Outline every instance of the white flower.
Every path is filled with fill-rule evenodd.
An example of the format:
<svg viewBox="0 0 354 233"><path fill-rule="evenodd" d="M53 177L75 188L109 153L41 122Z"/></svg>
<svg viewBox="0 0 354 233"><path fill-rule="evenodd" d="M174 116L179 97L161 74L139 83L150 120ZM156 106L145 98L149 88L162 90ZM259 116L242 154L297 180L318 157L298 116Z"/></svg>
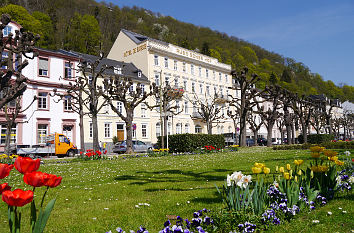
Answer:
<svg viewBox="0 0 354 233"><path fill-rule="evenodd" d="M350 156L351 153L349 151L345 151L344 153L346 156Z"/></svg>
<svg viewBox="0 0 354 233"><path fill-rule="evenodd" d="M328 215L332 215L332 212L328 211L327 215L328 213Z"/></svg>
<svg viewBox="0 0 354 233"><path fill-rule="evenodd" d="M313 220L312 223L319 223L319 220Z"/></svg>
<svg viewBox="0 0 354 233"><path fill-rule="evenodd" d="M353 184L354 182L354 176L350 176L349 181L350 184Z"/></svg>
<svg viewBox="0 0 354 233"><path fill-rule="evenodd" d="M236 172L235 172L230 175L227 175L227 186L231 186L232 184L232 182L234 182L239 186L241 187L239 183L242 180L243 176L242 172L240 171Z"/></svg>
<svg viewBox="0 0 354 233"><path fill-rule="evenodd" d="M343 212L342 210L342 213L346 213L348 212L344 210Z"/></svg>
<svg viewBox="0 0 354 233"><path fill-rule="evenodd" d="M252 182L251 179L252 179L251 175L246 176L246 175L242 177L242 187L245 188L249 185L248 184Z"/></svg>

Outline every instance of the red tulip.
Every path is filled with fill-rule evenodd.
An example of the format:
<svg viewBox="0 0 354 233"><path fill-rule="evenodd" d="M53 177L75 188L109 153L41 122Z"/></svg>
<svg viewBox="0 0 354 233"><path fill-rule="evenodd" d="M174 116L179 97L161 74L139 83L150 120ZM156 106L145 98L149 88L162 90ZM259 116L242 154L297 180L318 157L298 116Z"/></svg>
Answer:
<svg viewBox="0 0 354 233"><path fill-rule="evenodd" d="M17 189L13 191L8 190L3 192L2 195L2 200L11 206L16 206L20 207L25 205L29 203L33 200L34 193L30 190L24 191L20 189Z"/></svg>
<svg viewBox="0 0 354 233"><path fill-rule="evenodd" d="M5 164L0 163L0 179L2 179L8 176L10 172L14 166L15 165L11 165Z"/></svg>
<svg viewBox="0 0 354 233"><path fill-rule="evenodd" d="M59 177L53 174L48 174L49 178L46 183L45 185L52 188L57 187L59 184L60 186L61 180L62 182L62 178L60 175Z"/></svg>
<svg viewBox="0 0 354 233"><path fill-rule="evenodd" d="M5 184L0 184L0 194L5 191L7 190L11 190L11 187L7 184L9 183L3 183Z"/></svg>
<svg viewBox="0 0 354 233"><path fill-rule="evenodd" d="M23 174L32 172L38 170L38 169L40 165L40 159L38 159L34 160L28 157L24 157L18 156L14 164L16 169L21 173Z"/></svg>
<svg viewBox="0 0 354 233"><path fill-rule="evenodd" d="M33 171L35 172L27 173L24 175L23 179L25 183L34 187L40 187L46 185L47 182L49 178L49 174L38 171Z"/></svg>

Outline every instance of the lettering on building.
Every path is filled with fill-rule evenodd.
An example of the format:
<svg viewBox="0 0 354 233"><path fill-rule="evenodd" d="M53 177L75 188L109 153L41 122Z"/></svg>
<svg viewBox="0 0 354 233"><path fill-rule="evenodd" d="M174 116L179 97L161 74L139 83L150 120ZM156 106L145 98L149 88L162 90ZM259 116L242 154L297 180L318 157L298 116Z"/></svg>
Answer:
<svg viewBox="0 0 354 233"><path fill-rule="evenodd" d="M198 60L206 62L211 63L211 59L207 57L205 57L203 56L190 51L178 48L176 50L178 54L188 57Z"/></svg>
<svg viewBox="0 0 354 233"><path fill-rule="evenodd" d="M128 50L124 52L124 57L126 57L142 51L146 49L146 43L143 43L145 44L140 45L137 47L130 50Z"/></svg>

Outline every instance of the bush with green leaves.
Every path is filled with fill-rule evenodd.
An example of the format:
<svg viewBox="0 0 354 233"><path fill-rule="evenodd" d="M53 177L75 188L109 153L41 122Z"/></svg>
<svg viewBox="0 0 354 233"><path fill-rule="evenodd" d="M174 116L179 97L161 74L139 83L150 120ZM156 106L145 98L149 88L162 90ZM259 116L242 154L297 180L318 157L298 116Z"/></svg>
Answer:
<svg viewBox="0 0 354 233"><path fill-rule="evenodd" d="M223 135L196 134L178 134L174 135L169 135L168 138L169 152L178 153L191 152L195 151L198 149L203 148L207 145L208 146L213 146L217 148L221 149L225 147L225 140ZM161 147L161 143L162 137L158 137L158 145L160 149ZM166 146L167 144L167 138L165 137L164 136L165 144Z"/></svg>
<svg viewBox="0 0 354 233"><path fill-rule="evenodd" d="M307 142L313 144L321 144L319 143L329 142L334 139L334 135L330 134L311 134L307 136ZM298 137L299 143L303 144L302 143L304 142L303 137L304 136L300 134Z"/></svg>

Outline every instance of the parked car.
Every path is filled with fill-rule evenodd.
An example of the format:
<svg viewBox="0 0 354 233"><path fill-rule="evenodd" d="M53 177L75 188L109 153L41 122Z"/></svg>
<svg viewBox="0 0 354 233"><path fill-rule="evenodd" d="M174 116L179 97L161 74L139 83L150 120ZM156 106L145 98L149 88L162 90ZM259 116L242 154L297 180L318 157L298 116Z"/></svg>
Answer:
<svg viewBox="0 0 354 233"><path fill-rule="evenodd" d="M255 144L255 140L251 138L246 138L246 145L249 146L254 146Z"/></svg>
<svg viewBox="0 0 354 233"><path fill-rule="evenodd" d="M132 141L133 145L133 152L146 152L153 149L153 145L149 143L146 143L138 140L134 140ZM116 143L113 149L113 153L126 153L127 148L126 139L125 141Z"/></svg>
<svg viewBox="0 0 354 233"><path fill-rule="evenodd" d="M267 139L265 138L257 138L257 144L260 146L266 146L267 144Z"/></svg>

